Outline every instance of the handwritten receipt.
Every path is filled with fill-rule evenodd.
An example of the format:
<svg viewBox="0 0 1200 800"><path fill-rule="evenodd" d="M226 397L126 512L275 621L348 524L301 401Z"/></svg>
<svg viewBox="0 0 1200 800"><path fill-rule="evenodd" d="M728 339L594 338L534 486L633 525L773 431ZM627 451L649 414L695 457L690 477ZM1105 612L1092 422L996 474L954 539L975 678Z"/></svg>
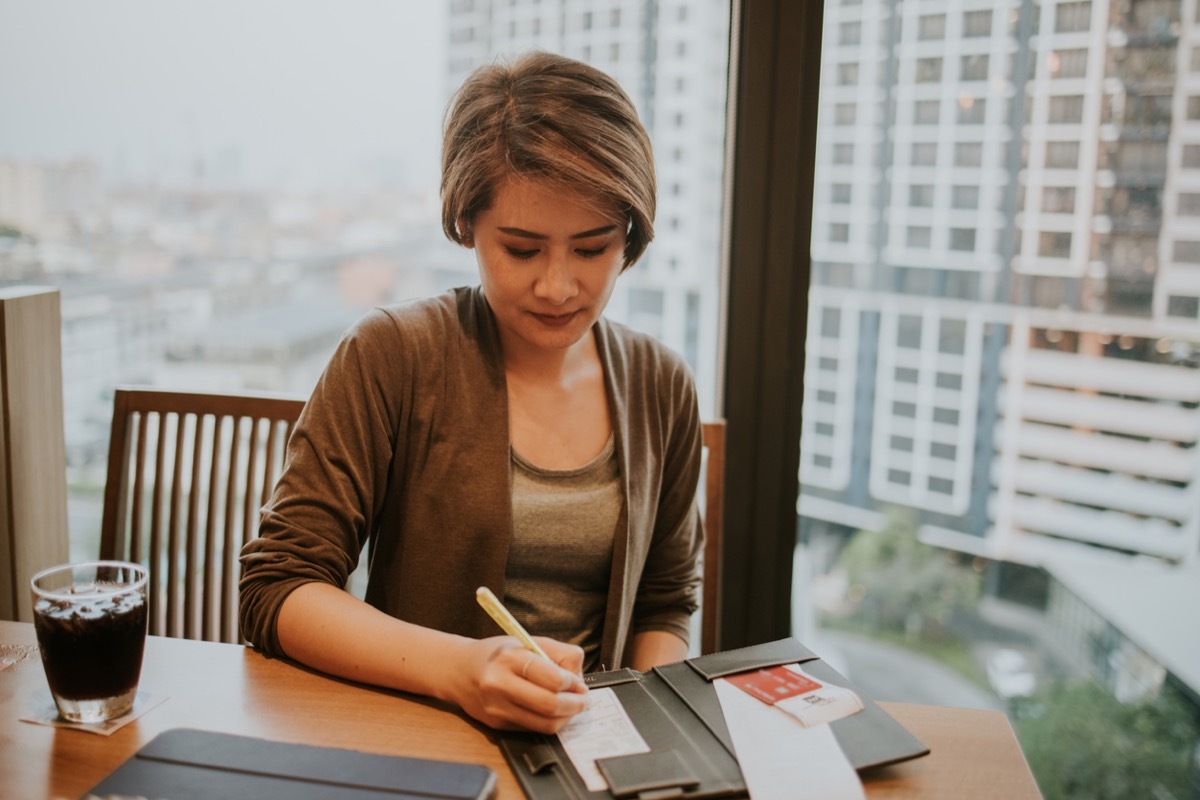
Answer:
<svg viewBox="0 0 1200 800"><path fill-rule="evenodd" d="M648 752L649 748L611 688L589 689L587 707L574 717L558 734L561 743L577 772L583 779L589 791L605 791L608 787L595 762L599 759Z"/></svg>

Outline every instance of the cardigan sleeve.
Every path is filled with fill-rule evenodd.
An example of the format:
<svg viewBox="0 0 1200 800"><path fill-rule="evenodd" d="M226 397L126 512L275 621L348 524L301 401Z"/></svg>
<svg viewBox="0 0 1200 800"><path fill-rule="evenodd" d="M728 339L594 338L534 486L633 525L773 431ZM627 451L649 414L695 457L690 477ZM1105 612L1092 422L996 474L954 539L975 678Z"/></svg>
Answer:
<svg viewBox="0 0 1200 800"><path fill-rule="evenodd" d="M395 329L393 321L380 311L371 312L356 324L340 342L299 419L287 446L285 469L261 515L259 535L242 549L243 576L240 582L239 618L243 637L269 654L282 654L275 629L279 611L288 594L302 584L318 581L344 587L372 530L383 499L393 453L395 408L390 407L396 359L381 357L382 344Z"/></svg>
<svg viewBox="0 0 1200 800"><path fill-rule="evenodd" d="M661 369L647 382L658 383L659 418L664 421L660 438L661 480L650 546L638 587L631 632L658 630L674 633L686 642L690 639L690 618L697 608L700 579L698 562L703 546L703 529L696 501L702 450L701 423L695 386L690 374L681 362L673 360L674 369Z"/></svg>

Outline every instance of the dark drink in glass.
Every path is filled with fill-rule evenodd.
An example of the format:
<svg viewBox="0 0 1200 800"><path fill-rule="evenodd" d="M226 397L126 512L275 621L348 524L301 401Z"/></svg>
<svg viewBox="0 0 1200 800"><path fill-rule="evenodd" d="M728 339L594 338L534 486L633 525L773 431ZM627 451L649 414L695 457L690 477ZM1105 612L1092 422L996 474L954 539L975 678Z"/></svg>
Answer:
<svg viewBox="0 0 1200 800"><path fill-rule="evenodd" d="M33 577L34 622L48 684L61 716L73 722L100 722L120 716L131 709L138 685L147 627L146 570L138 565L119 562L92 562L49 569Z"/></svg>

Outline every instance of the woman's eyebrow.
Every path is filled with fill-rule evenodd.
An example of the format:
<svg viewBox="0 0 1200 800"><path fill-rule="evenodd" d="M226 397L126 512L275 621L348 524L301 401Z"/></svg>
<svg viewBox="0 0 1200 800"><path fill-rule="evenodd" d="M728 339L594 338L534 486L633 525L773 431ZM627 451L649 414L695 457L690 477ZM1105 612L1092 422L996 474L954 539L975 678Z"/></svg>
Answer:
<svg viewBox="0 0 1200 800"><path fill-rule="evenodd" d="M524 238L539 240L545 240L551 238L544 234L536 233L514 227L498 227L497 230L509 235ZM611 224L571 235L569 238L573 240L582 239L610 233L618 228Z"/></svg>

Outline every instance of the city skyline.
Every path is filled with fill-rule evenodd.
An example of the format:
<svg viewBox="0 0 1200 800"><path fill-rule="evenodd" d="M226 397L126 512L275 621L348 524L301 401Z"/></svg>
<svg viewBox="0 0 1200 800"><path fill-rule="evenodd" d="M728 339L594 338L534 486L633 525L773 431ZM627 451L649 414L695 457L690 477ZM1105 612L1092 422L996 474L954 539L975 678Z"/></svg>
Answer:
<svg viewBox="0 0 1200 800"><path fill-rule="evenodd" d="M138 0L93 4L61 0L36 4L0 0L0 105L6 120L0 127L0 159L59 161L83 158L99 162L107 180L172 183L204 180L237 188L278 187L323 188L384 182L414 188L436 186L441 114L448 88L434 65L444 63L445 6L441 3L392 3L385 0L354 0L336 5L311 2L234 3L229 0L159 4Z"/></svg>

